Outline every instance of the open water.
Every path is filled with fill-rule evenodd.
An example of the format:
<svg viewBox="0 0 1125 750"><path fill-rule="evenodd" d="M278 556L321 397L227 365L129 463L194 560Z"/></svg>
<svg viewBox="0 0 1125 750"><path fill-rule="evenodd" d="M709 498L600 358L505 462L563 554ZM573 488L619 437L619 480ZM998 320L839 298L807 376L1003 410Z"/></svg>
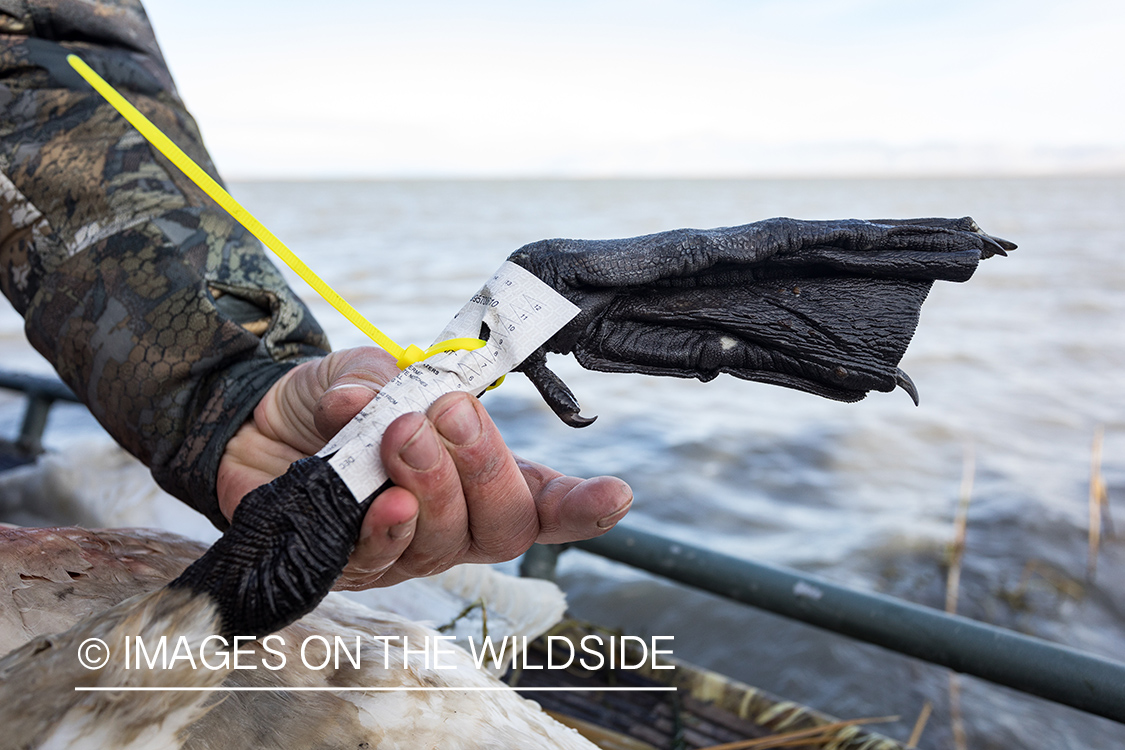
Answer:
<svg viewBox="0 0 1125 750"><path fill-rule="evenodd" d="M1020 243L1012 256L989 259L969 283L936 285L902 366L919 386L921 407L900 391L848 405L724 376L710 383L586 372L569 360L552 361L598 423L580 432L562 426L518 375L484 400L516 452L576 475L619 474L636 489L633 524L738 557L795 566L853 586L944 607L946 558L966 455L975 466L959 612L1116 659L1125 659L1125 330L1125 178L1099 178L647 181L419 181L234 184L233 193L371 320L402 344L425 344L512 250L536 239L624 237L674 228L735 225L777 215L813 219L972 215L986 231ZM574 551L563 556L559 577L577 616L642 635L674 635L676 655L842 717L898 714L902 720L877 729L904 741L926 700L935 708L919 747L952 748L948 677L946 671L678 587ZM964 677L961 702L970 748L1125 748L1125 727ZM1093 581L1086 575L1092 440L1099 429L1105 434L1101 467L1117 527L1103 539ZM19 319L6 307L0 314L0 360L5 368L45 373L49 368L22 340ZM338 348L365 343L363 336L294 279ZM48 442L58 447L95 428L77 409L55 413ZM9 435L20 419L16 399L0 395L0 428Z"/></svg>

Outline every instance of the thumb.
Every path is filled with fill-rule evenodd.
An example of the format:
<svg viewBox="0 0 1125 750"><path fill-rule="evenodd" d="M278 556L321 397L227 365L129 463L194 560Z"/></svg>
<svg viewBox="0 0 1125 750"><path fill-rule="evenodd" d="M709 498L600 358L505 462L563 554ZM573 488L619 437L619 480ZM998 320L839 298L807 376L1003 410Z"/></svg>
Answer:
<svg viewBox="0 0 1125 750"><path fill-rule="evenodd" d="M318 365L316 375L317 384L324 388L313 410L314 426L324 439L329 440L360 411L366 406L385 384L398 375L399 371L392 356L384 351L373 347L363 347L334 352L323 359Z"/></svg>
<svg viewBox="0 0 1125 750"><path fill-rule="evenodd" d="M318 432L327 440L334 436L377 395L379 389L370 383L358 381L354 382L343 381L332 385L319 399L314 409L314 424Z"/></svg>

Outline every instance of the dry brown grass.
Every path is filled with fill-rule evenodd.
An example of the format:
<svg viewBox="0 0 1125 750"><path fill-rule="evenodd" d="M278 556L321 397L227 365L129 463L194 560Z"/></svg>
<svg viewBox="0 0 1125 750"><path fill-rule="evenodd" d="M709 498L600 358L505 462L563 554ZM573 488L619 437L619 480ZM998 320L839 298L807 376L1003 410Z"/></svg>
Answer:
<svg viewBox="0 0 1125 750"><path fill-rule="evenodd" d="M927 699L914 725L906 746L907 750L912 750L916 748L932 711L932 702Z"/></svg>
<svg viewBox="0 0 1125 750"><path fill-rule="evenodd" d="M710 746L700 750L764 750L768 748L811 747L822 747L839 739L838 733L844 728L865 724L873 724L894 722L899 720L899 716L883 716L834 722L811 728L793 731L766 737L737 741Z"/></svg>
<svg viewBox="0 0 1125 750"><path fill-rule="evenodd" d="M1104 427L1099 425L1094 435L1091 458L1091 474L1089 488L1089 537L1086 582L1093 583L1096 577L1097 563L1102 534L1103 516L1108 520L1108 491L1101 469L1104 435Z"/></svg>
<svg viewBox="0 0 1125 750"><path fill-rule="evenodd" d="M962 476L958 506L954 523L954 538L950 548L946 593L946 613L956 614L960 580L967 532L967 518L970 505L975 474L975 453L971 445L965 448ZM967 750L967 743L961 707L960 675L955 672L949 673L950 715L954 746L955 750Z"/></svg>

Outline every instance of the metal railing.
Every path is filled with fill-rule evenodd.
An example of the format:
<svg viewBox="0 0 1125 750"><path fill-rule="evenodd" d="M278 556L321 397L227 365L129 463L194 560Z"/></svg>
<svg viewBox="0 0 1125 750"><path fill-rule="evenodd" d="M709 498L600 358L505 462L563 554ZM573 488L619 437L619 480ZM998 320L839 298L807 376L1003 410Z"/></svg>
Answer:
<svg viewBox="0 0 1125 750"><path fill-rule="evenodd" d="M0 371L0 388L20 391L24 393L27 401L19 433L14 443L22 451L30 455L36 454L42 451L42 439L50 409L56 401L78 402L77 397L61 381L50 378L6 371Z"/></svg>
<svg viewBox="0 0 1125 750"><path fill-rule="evenodd" d="M552 579L558 555L567 547L577 548L748 605L1040 697L1125 723L1125 663L1097 656L1075 649L885 595L854 590L796 570L734 558L620 524L601 537L566 545L541 546L526 557L521 566L521 574Z"/></svg>

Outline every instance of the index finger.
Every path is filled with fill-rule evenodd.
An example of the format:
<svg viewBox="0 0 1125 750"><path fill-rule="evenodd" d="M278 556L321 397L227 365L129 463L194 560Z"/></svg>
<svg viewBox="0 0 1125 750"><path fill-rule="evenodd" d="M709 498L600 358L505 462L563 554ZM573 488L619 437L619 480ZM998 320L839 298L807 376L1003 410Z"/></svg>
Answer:
<svg viewBox="0 0 1125 750"><path fill-rule="evenodd" d="M524 478L498 430L479 400L466 393L444 395L432 405L428 413L451 457L459 475L467 516L470 545L466 558L472 562L499 562L514 558L531 546L539 535L539 518L534 499Z"/></svg>

